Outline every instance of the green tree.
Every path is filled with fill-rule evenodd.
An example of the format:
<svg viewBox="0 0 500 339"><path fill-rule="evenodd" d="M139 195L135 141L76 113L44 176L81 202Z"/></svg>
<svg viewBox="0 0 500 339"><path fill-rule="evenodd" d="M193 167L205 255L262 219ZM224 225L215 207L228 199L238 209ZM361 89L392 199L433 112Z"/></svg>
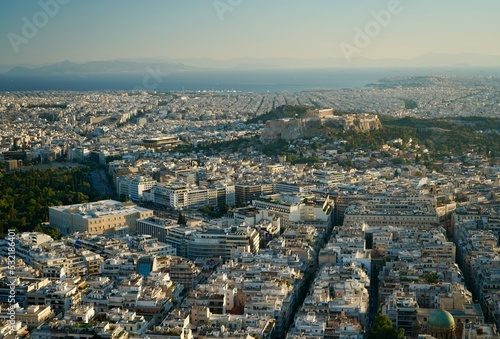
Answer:
<svg viewBox="0 0 500 339"><path fill-rule="evenodd" d="M219 208L219 212L221 215L222 216L226 215L229 209L229 207L226 203L222 203L220 207Z"/></svg>
<svg viewBox="0 0 500 339"><path fill-rule="evenodd" d="M434 284L438 282L439 281L439 277L437 273L436 272L432 272L425 275L424 277L429 284Z"/></svg>
<svg viewBox="0 0 500 339"><path fill-rule="evenodd" d="M390 319L385 315L379 313L376 317L373 328L367 332L366 337L368 339L378 339L382 338L387 339L404 339L404 329L396 329L393 325Z"/></svg>
<svg viewBox="0 0 500 339"><path fill-rule="evenodd" d="M404 159L401 157L396 157L392 159L392 163L395 165L399 165L404 163Z"/></svg>
<svg viewBox="0 0 500 339"><path fill-rule="evenodd" d="M21 172L6 173L0 181L0 216L0 235L11 225L16 225L20 232L33 230L43 222L48 221L48 207L64 204L71 204L99 200L99 194L90 186L88 169L82 168L66 169L33 170ZM40 231L39 226L35 230Z"/></svg>
<svg viewBox="0 0 500 339"><path fill-rule="evenodd" d="M185 216L180 212L179 213L179 214L177 222L180 225L185 225L187 224L187 220Z"/></svg>
<svg viewBox="0 0 500 339"><path fill-rule="evenodd" d="M60 230L57 228L46 228L45 230L44 228L44 233L50 236L54 239L59 240L61 237Z"/></svg>

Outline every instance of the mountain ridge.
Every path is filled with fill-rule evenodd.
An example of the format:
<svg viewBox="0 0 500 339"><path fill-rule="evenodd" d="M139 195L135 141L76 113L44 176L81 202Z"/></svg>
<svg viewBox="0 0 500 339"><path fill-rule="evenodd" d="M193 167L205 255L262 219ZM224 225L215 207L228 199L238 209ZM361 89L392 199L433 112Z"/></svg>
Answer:
<svg viewBox="0 0 500 339"><path fill-rule="evenodd" d="M327 58L305 59L285 57L262 58L244 57L227 59L201 58L170 58L166 57L104 60L82 62L64 61L50 64L34 65L0 65L0 71L4 74L64 74L99 73L136 73L159 72L165 73L180 71L211 70L303 69L334 68L394 68L443 67L457 67L461 68L474 67L500 67L500 56L468 53L451 54L435 53L429 53L410 59L399 59L395 58L373 59L362 57L355 57L349 60L341 58Z"/></svg>

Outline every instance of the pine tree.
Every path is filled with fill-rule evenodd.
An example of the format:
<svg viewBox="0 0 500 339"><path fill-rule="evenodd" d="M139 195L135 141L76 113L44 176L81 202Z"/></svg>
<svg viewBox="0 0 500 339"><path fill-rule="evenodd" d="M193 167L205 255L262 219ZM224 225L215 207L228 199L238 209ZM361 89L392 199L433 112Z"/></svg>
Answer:
<svg viewBox="0 0 500 339"><path fill-rule="evenodd" d="M180 225L185 225L187 224L187 220L185 216L184 217L180 211L179 216L177 222Z"/></svg>

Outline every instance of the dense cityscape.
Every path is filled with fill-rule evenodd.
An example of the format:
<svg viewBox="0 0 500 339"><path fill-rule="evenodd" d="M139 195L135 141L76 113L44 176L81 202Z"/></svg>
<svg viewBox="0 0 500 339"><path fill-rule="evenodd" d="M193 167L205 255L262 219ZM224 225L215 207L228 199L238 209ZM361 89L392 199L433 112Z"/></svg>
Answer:
<svg viewBox="0 0 500 339"><path fill-rule="evenodd" d="M500 339L500 48L499 1L440 0L436 1L373 0L343 1L258 0L162 1L5 0L0 2L0 339Z"/></svg>
<svg viewBox="0 0 500 339"><path fill-rule="evenodd" d="M2 280L2 337L65 338L378 338L385 336L416 338L496 338L500 319L499 198L500 162L493 153L495 145L471 144L464 151L429 144L403 129L389 130L387 124L401 117L437 118L488 119L489 130L474 131L479 138L498 134L498 108L498 80L491 78L428 77L383 80L376 88L297 93L193 92L172 93L139 91L69 92L6 92L0 96L2 178L6 195L2 200ZM14 177L28 191L36 185L38 190L23 211L24 198L8 197ZM54 181L63 176L70 193L59 198ZM378 132L384 137L368 143L361 142Z"/></svg>

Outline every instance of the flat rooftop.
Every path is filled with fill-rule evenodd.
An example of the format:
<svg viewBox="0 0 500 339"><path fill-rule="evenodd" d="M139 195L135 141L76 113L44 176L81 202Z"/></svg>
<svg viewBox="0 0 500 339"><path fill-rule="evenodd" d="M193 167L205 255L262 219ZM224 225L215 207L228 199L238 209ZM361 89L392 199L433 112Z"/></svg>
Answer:
<svg viewBox="0 0 500 339"><path fill-rule="evenodd" d="M61 206L55 206L48 208L53 210L69 214L78 215L82 218L97 218L105 216L128 214L139 212L147 212L151 210L145 208L139 207L134 204L129 202L123 203L113 200L104 200L90 203L77 204Z"/></svg>

